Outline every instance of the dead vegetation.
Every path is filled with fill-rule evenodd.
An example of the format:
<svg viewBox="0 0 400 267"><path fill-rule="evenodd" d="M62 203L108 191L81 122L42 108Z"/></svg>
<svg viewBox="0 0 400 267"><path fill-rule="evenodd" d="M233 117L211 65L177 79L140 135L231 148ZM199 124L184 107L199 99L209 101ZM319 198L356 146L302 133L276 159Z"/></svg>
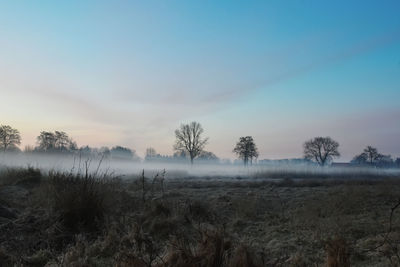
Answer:
<svg viewBox="0 0 400 267"><path fill-rule="evenodd" d="M278 182L238 180L228 182L224 180L165 179L165 170L148 178L145 172L132 179L120 179L107 174L49 172L45 174L34 168L2 170L0 177L0 266L200 266L224 266L228 267L251 266L399 266L400 225L397 212L400 182L394 179L366 180L300 180L284 179Z"/></svg>
<svg viewBox="0 0 400 267"><path fill-rule="evenodd" d="M329 267L349 267L350 265L350 253L349 248L347 242L343 238L337 237L327 241L326 246L326 266Z"/></svg>

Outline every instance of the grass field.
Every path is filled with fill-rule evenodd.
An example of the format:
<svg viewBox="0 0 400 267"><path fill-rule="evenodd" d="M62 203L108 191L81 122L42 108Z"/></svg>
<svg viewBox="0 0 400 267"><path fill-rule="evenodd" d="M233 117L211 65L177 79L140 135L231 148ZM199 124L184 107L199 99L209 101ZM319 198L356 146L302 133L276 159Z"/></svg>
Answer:
<svg viewBox="0 0 400 267"><path fill-rule="evenodd" d="M362 177L363 173L349 177L345 173L319 178L318 173L296 175L275 171L274 175L257 173L257 177L205 177L175 178L170 174L161 172L150 176L140 174L117 178L106 174L83 173L46 172L33 168L4 168L0 173L0 266L335 266L399 266L400 216L397 206L400 196L400 179L395 175L379 175Z"/></svg>

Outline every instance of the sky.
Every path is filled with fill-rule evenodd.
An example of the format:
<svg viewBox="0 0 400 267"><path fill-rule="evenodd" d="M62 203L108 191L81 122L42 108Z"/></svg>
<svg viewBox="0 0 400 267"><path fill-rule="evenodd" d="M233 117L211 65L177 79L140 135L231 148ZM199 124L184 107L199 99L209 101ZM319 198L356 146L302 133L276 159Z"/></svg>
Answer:
<svg viewBox="0 0 400 267"><path fill-rule="evenodd" d="M26 145L35 145L37 135L42 131L65 130L80 146L87 145L95 147L121 145L135 150L142 157L147 147L153 147L161 154L173 154L174 131L182 123L197 121L201 123L209 140L206 150L211 151L221 158L235 158L232 150L240 136L253 136L260 153L260 159L268 158L273 159L302 157L302 143L315 136L330 136L340 143L339 151L343 154L337 161L349 160L369 144L377 147L382 153L400 157L400 1L314 1L308 0L264 1L87 1L0 1L0 124L11 125L22 133L21 149Z"/></svg>

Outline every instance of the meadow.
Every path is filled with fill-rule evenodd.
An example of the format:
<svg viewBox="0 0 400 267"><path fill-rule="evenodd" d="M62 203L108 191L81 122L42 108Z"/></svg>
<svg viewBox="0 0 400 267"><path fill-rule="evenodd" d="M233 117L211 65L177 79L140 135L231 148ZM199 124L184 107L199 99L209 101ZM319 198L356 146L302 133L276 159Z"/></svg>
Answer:
<svg viewBox="0 0 400 267"><path fill-rule="evenodd" d="M397 171L308 169L303 167L258 169L245 175L219 174L215 172L209 175L190 174L190 170L167 170L137 171L130 174L120 175L97 168L90 169L83 167L78 171L50 170L33 167L2 167L0 173L0 266L205 266L399 266L400 218L398 211L400 191L400 177Z"/></svg>

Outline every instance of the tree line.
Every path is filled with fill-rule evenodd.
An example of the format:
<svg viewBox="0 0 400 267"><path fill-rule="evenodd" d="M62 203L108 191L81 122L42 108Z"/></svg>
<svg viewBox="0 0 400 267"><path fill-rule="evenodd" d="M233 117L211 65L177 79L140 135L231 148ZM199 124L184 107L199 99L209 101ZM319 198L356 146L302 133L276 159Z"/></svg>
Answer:
<svg viewBox="0 0 400 267"><path fill-rule="evenodd" d="M152 162L182 162L189 161L193 165L195 158L197 161L216 162L220 162L219 158L213 153L205 150L209 138L203 136L204 130L201 124L197 122L192 122L187 124L181 124L179 128L175 130L175 142L173 146L174 152L172 156L158 154L154 148L150 147L146 149L145 161ZM135 151L125 147L121 146L94 148L88 146L78 147L76 142L63 131L42 131L37 138L37 145L34 147L26 147L24 152L39 153L79 153L85 156L98 156L115 159L140 160ZM323 166L330 164L334 158L340 156L339 149L339 143L330 137L316 137L307 141L303 145L304 160ZM362 153L357 155L351 160L350 164L360 166L389 167L400 167L400 158L394 159L389 155L380 154L377 149L371 146L367 146ZM239 159L246 165L253 164L259 157L258 149L252 136L240 137L233 150ZM0 125L0 148L3 152L14 151L12 152L21 151L18 147L21 143L21 137L19 131L8 125Z"/></svg>

